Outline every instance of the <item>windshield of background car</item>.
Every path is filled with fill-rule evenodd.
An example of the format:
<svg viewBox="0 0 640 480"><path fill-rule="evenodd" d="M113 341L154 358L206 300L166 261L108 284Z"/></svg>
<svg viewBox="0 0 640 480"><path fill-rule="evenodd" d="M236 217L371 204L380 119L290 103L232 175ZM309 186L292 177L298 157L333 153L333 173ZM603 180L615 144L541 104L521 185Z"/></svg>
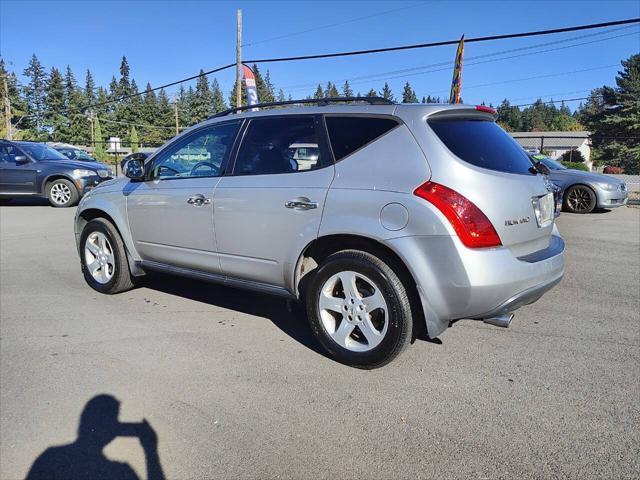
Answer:
<svg viewBox="0 0 640 480"><path fill-rule="evenodd" d="M550 158L545 155L537 154L533 154L535 155L531 155L532 160L543 163L547 167L552 170L561 170L568 169L564 165Z"/></svg>
<svg viewBox="0 0 640 480"><path fill-rule="evenodd" d="M482 120L453 118L449 119L429 119L429 125L440 139L452 153L464 161L478 167L509 173L524 174L531 174L532 163L523 149L516 141L494 122Z"/></svg>
<svg viewBox="0 0 640 480"><path fill-rule="evenodd" d="M44 144L38 143L18 143L19 147L36 160L68 160L68 158L61 153L54 149Z"/></svg>
<svg viewBox="0 0 640 480"><path fill-rule="evenodd" d="M95 159L85 152L81 150L74 150L75 155L75 159L77 160L84 161L88 161L92 162L96 161Z"/></svg>

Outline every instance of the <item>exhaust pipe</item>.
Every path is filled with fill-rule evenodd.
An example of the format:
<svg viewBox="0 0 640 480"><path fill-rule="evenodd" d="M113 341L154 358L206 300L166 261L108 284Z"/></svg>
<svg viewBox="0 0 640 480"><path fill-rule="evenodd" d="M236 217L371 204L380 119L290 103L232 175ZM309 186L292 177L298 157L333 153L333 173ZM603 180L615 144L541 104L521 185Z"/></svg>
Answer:
<svg viewBox="0 0 640 480"><path fill-rule="evenodd" d="M507 328L509 327L514 316L514 313L508 313L508 314L496 316L497 317L485 318L484 317L483 322L489 324L500 327Z"/></svg>

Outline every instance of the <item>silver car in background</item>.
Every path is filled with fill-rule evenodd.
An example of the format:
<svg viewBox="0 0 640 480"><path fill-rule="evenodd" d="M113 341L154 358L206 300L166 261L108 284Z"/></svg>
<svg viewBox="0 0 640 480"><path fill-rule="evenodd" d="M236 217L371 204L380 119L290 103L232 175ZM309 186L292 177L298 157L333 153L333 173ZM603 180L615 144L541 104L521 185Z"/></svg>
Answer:
<svg viewBox="0 0 640 480"><path fill-rule="evenodd" d="M382 99L368 98L364 102L342 106L323 99L324 105L220 114L182 133L144 161L130 160L125 168L127 177L107 182L84 197L76 213L75 230L83 275L90 286L103 293L117 293L132 288L135 280L154 270L302 300L314 335L334 359L359 368L378 368L393 359L423 330L433 339L459 319L477 319L506 328L516 309L535 301L561 280L564 272L564 243L554 223L554 198L520 146L495 123L495 111L484 106L387 104Z"/></svg>
<svg viewBox="0 0 640 480"><path fill-rule="evenodd" d="M543 163L549 170L548 176L552 182L563 190L563 208L569 212L583 214L592 212L597 208L604 208L608 209L626 205L628 198L628 190L625 182L608 175L568 168L559 162L541 154L533 154L530 158L534 161Z"/></svg>

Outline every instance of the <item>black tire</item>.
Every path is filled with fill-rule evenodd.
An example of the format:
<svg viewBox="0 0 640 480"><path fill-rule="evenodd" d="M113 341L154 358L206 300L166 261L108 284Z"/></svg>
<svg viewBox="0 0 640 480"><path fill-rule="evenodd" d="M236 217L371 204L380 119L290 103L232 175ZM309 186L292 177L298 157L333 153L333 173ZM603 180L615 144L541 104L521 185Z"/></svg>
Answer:
<svg viewBox="0 0 640 480"><path fill-rule="evenodd" d="M79 200L79 193L75 185L70 181L66 179L56 179L49 182L46 187L46 195L50 203L53 207L62 208L70 207L76 205ZM69 192L68 201L61 201L59 196L54 195L57 189L68 189Z"/></svg>
<svg viewBox="0 0 640 480"><path fill-rule="evenodd" d="M114 294L123 292L129 290L135 286L134 280L130 272L126 254L126 250L119 233L112 223L103 218L97 218L87 223L83 229L80 241L80 247L81 267L85 280L90 287L99 292L106 294ZM109 281L105 283L101 283L93 277L86 264L85 247L87 238L95 232L100 232L106 237L111 247L114 259L113 264L113 275Z"/></svg>
<svg viewBox="0 0 640 480"><path fill-rule="evenodd" d="M563 201L565 210L572 213L583 214L590 213L595 209L597 202L597 198L595 192L589 187L585 185L574 185L569 187L565 193Z"/></svg>
<svg viewBox="0 0 640 480"><path fill-rule="evenodd" d="M307 313L312 331L320 343L335 360L350 366L366 369L372 369L384 366L400 354L411 341L413 322L409 297L405 286L393 269L381 259L369 253L357 250L344 250L328 256L321 264L311 280L306 293ZM386 333L380 343L371 350L360 352L352 351L335 341L324 326L320 313L319 300L323 285L334 275L343 271L352 271L367 277L375 283L387 303L388 317L384 321L388 323ZM340 322L347 321L344 315Z"/></svg>

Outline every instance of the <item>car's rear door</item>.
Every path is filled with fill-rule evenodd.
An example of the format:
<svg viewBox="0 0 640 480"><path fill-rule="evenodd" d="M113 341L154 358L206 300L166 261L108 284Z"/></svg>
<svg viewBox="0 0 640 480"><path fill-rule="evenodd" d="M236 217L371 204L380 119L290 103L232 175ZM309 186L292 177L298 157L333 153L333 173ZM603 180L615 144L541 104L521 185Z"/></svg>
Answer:
<svg viewBox="0 0 640 480"><path fill-rule="evenodd" d="M216 187L214 199L214 219L218 249L222 270L230 279L256 282L286 288L298 253L317 236L328 189L334 176L334 169L326 143L321 117L312 115L289 115L257 118L248 121L232 174L224 176ZM299 144L304 144L307 150L305 161L297 160Z"/></svg>
<svg viewBox="0 0 640 480"><path fill-rule="evenodd" d="M213 193L227 162L240 126L240 121L232 121L203 127L178 140L161 151L151 161L147 182L129 182L125 190L129 223L137 251L144 261L216 274L220 274L220 264L217 256L213 218Z"/></svg>

